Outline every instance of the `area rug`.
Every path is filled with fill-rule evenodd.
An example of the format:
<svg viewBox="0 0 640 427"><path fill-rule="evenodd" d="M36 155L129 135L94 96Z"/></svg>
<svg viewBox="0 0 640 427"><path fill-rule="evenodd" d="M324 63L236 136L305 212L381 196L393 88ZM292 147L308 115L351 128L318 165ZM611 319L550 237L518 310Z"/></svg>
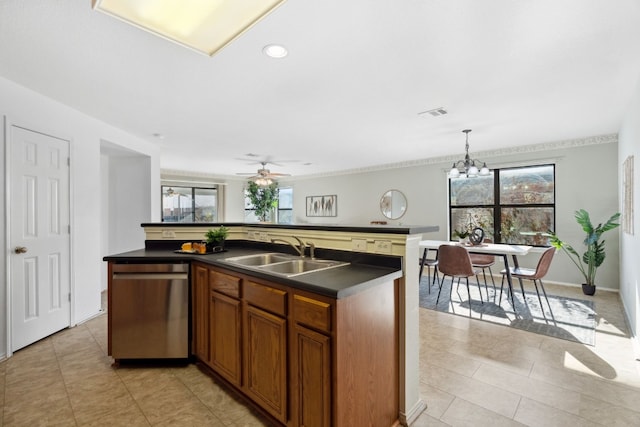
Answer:
<svg viewBox="0 0 640 427"><path fill-rule="evenodd" d="M470 279L471 302L470 303L464 278L460 282L459 286L455 280L452 295L450 300L451 281L449 277L443 284L441 295L436 308L436 301L438 294L438 283L432 284L429 292L429 278L425 276L420 283L419 306L425 308L504 325L536 333L595 346L595 336L596 318L595 305L593 301L568 298L546 294L549 300L550 308L541 291L542 309L536 293L526 291L524 299L516 280L514 287L515 311L506 287L500 302L500 286L497 282L495 291L491 282L486 289L481 279L482 296L484 303L480 301L478 286L473 279Z"/></svg>

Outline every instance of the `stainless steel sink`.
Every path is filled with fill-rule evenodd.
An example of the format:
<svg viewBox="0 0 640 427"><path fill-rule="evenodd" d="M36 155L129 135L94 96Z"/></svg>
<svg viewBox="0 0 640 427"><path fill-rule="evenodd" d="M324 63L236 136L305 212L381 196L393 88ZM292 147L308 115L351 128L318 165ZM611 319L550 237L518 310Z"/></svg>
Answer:
<svg viewBox="0 0 640 427"><path fill-rule="evenodd" d="M346 265L350 263L332 260L324 260L303 258L279 253L266 253L234 257L225 259L226 262L234 263L253 270L266 272L287 277L299 275L307 273L320 271Z"/></svg>
<svg viewBox="0 0 640 427"><path fill-rule="evenodd" d="M340 261L318 260L299 259L295 260L271 264L260 267L260 270L267 271L272 273L284 275L288 276L297 275L310 272L323 270L349 264Z"/></svg>
<svg viewBox="0 0 640 427"><path fill-rule="evenodd" d="M236 264L240 264L244 266L261 266L296 259L296 257L279 253L265 253L259 254L240 256L225 259L225 261L232 262Z"/></svg>

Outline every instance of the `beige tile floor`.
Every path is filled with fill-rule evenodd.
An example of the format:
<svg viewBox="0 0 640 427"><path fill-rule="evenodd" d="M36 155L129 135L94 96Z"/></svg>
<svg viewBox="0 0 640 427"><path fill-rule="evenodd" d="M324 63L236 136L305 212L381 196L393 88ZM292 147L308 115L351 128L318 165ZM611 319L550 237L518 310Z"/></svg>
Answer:
<svg viewBox="0 0 640 427"><path fill-rule="evenodd" d="M428 406L414 426L438 426L442 425L465 426L640 426L640 363L636 359L618 294L599 290L594 297L597 314L596 345L589 346L435 311L420 309L421 356L421 394ZM586 299L579 288L545 285L548 293Z"/></svg>
<svg viewBox="0 0 640 427"><path fill-rule="evenodd" d="M596 346L591 347L462 317L421 309L421 395L429 406L413 426L492 426L515 425L544 426L640 426L640 377L617 294L599 291L595 297L598 319ZM0 427L25 426L262 426L267 424L193 365L172 367L114 367L112 359L106 355L107 318L103 315L76 327L62 331L15 353L13 357L0 363ZM582 297L579 289L546 286L549 292Z"/></svg>

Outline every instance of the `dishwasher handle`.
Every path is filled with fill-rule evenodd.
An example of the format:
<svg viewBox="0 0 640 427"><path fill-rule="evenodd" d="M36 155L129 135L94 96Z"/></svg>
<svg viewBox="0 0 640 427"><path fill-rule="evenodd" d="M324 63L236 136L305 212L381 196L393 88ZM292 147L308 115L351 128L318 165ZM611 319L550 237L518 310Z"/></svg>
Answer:
<svg viewBox="0 0 640 427"><path fill-rule="evenodd" d="M188 273L115 273L111 276L113 280L179 280L188 280Z"/></svg>

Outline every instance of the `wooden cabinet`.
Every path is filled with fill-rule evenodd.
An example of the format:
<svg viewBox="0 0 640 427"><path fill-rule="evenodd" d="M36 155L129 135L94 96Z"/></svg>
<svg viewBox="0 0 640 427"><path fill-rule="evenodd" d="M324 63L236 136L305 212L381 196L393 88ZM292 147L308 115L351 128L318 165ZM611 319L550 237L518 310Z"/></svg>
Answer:
<svg viewBox="0 0 640 427"><path fill-rule="evenodd" d="M281 422L286 423L287 419L287 330L286 319L269 313L252 305L245 305L245 312L245 388L248 395Z"/></svg>
<svg viewBox="0 0 640 427"><path fill-rule="evenodd" d="M240 295L240 288L241 278L210 269L209 276L210 292L209 315L209 344L210 364L218 373L235 386L240 386L242 381L242 313Z"/></svg>
<svg viewBox="0 0 640 427"><path fill-rule="evenodd" d="M294 396L292 396L295 408L293 425L308 427L329 427L331 423L331 352L330 337L296 324L293 333L293 351L295 358L292 362L292 374L294 378L292 382Z"/></svg>
<svg viewBox="0 0 640 427"><path fill-rule="evenodd" d="M273 421L287 427L317 427L367 425L377 427L390 427L398 424L399 374L398 349L398 282L389 281L338 300L281 284L199 263L194 263L194 347L196 356L218 375L272 417ZM206 304L202 303L202 294L207 295Z"/></svg>
<svg viewBox="0 0 640 427"><path fill-rule="evenodd" d="M192 324L192 351L195 356L202 361L208 364L210 363L209 348L209 268L205 265L194 263L192 266L192 315L193 319Z"/></svg>
<svg viewBox="0 0 640 427"><path fill-rule="evenodd" d="M291 362L293 379L292 384L292 395L293 406L292 417L294 421L293 426L316 427L329 427L331 423L331 327L332 303L328 301L321 301L317 299L295 293L292 298L292 318L294 323L291 350L292 358Z"/></svg>
<svg viewBox="0 0 640 427"><path fill-rule="evenodd" d="M231 383L238 386L241 385L242 364L241 339L241 303L238 299L231 298L220 293L214 291L211 292L210 315L210 332L209 349L211 357L211 361L210 365L221 375Z"/></svg>
<svg viewBox="0 0 640 427"><path fill-rule="evenodd" d="M288 416L288 387L287 374L288 358L286 309L287 305L287 292L282 289L248 280L244 280L244 315L245 385L247 394L281 422L286 423Z"/></svg>

